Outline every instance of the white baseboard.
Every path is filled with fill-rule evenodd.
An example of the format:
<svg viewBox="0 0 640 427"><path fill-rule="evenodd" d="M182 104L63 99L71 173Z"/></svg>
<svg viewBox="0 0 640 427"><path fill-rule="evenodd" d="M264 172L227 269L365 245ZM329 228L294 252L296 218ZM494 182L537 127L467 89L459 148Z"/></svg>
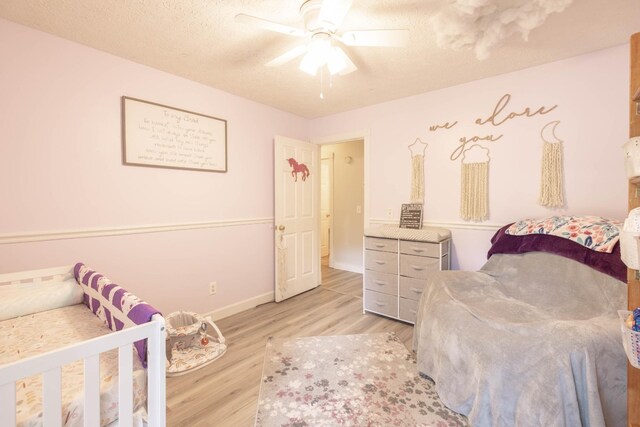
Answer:
<svg viewBox="0 0 640 427"><path fill-rule="evenodd" d="M222 319L241 312L255 307L262 304L274 301L274 292L273 291L253 297L212 311L207 313L203 313L204 316L211 316L214 321Z"/></svg>
<svg viewBox="0 0 640 427"><path fill-rule="evenodd" d="M331 268L362 274L363 270L362 266L353 265L351 264L343 263L332 261L330 259L329 265Z"/></svg>

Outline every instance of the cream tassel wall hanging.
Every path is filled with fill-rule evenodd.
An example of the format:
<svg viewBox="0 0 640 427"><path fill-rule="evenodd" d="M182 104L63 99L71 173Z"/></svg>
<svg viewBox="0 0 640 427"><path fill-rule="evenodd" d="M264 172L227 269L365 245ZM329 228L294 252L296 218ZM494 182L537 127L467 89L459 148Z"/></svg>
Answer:
<svg viewBox="0 0 640 427"><path fill-rule="evenodd" d="M538 202L540 205L551 208L560 207L564 206L563 193L563 148L562 141L555 135L555 129L561 121L553 121L546 124L541 131L541 136L543 143L542 170L540 192ZM553 141L548 140L545 136L545 130L551 126L551 134Z"/></svg>
<svg viewBox="0 0 640 427"><path fill-rule="evenodd" d="M460 215L463 220L470 221L482 221L488 219L488 183L489 163L490 159L489 154L489 149L476 144L470 147L463 152L461 164L461 192ZM467 161L467 155L471 150L478 151L487 151L480 156L481 161L471 161L471 155Z"/></svg>
<svg viewBox="0 0 640 427"><path fill-rule="evenodd" d="M412 144L408 146L412 156L412 167L411 190L411 194L410 199L411 203L417 203L424 204L424 154L428 144L423 142L418 137Z"/></svg>
<svg viewBox="0 0 640 427"><path fill-rule="evenodd" d="M277 285L280 292L283 296L286 295L288 274L287 261L288 248L284 239L284 234L281 229L279 235L277 238L277 281Z"/></svg>

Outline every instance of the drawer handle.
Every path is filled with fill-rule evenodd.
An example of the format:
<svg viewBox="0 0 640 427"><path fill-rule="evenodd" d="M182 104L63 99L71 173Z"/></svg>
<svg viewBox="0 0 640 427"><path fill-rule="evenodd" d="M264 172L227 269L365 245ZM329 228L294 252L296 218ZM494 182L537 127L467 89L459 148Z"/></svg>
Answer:
<svg viewBox="0 0 640 427"><path fill-rule="evenodd" d="M415 293L419 294L423 293L423 290L422 289L418 289L418 288L413 287L409 289Z"/></svg>
<svg viewBox="0 0 640 427"><path fill-rule="evenodd" d="M377 280L374 283L378 285L384 286L385 284L386 286L386 282L381 281Z"/></svg>
<svg viewBox="0 0 640 427"><path fill-rule="evenodd" d="M378 248L383 248L386 246L383 244L377 243L375 246Z"/></svg>
<svg viewBox="0 0 640 427"><path fill-rule="evenodd" d="M424 252L424 249L414 247L410 248L415 252L421 253Z"/></svg>
<svg viewBox="0 0 640 427"><path fill-rule="evenodd" d="M419 271L421 271L425 270L425 267L413 265L411 266L414 270Z"/></svg>
<svg viewBox="0 0 640 427"><path fill-rule="evenodd" d="M412 309L409 310L411 314L417 314L417 311L415 310L410 310Z"/></svg>
<svg viewBox="0 0 640 427"><path fill-rule="evenodd" d="M386 262L384 261L379 260L375 260L375 264L376 263L380 265L386 264Z"/></svg>
<svg viewBox="0 0 640 427"><path fill-rule="evenodd" d="M383 307L387 305L386 303L375 302L375 304L379 307Z"/></svg>

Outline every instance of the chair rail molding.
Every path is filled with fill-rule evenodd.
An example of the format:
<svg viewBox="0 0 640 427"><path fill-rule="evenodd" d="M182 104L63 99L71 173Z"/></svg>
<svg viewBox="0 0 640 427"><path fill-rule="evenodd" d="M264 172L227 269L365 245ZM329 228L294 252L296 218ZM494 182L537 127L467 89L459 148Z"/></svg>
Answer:
<svg viewBox="0 0 640 427"><path fill-rule="evenodd" d="M0 234L0 244L10 244L84 238L113 236L165 232L224 227L229 227L253 225L258 224L273 224L274 217L264 217L262 218L253 218L231 219L197 222L151 225L146 225L111 227L56 231L27 232L23 233L7 234Z"/></svg>

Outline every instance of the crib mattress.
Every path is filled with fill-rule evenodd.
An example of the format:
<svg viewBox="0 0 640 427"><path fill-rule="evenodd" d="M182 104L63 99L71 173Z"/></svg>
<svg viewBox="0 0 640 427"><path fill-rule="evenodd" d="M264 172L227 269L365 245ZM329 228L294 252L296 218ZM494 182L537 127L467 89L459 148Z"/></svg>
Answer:
<svg viewBox="0 0 640 427"><path fill-rule="evenodd" d="M83 303L11 319L0 322L0 365L37 355L75 343L107 334L111 332ZM79 360L62 368L62 425L67 426L83 426L83 361ZM100 374L101 382L100 399L101 425L109 424L118 418L118 351L115 349L100 355ZM19 426L42 426L42 416L41 375L21 379L16 383L17 421ZM136 355L133 359L133 367L134 411L144 405L146 394L146 373Z"/></svg>

